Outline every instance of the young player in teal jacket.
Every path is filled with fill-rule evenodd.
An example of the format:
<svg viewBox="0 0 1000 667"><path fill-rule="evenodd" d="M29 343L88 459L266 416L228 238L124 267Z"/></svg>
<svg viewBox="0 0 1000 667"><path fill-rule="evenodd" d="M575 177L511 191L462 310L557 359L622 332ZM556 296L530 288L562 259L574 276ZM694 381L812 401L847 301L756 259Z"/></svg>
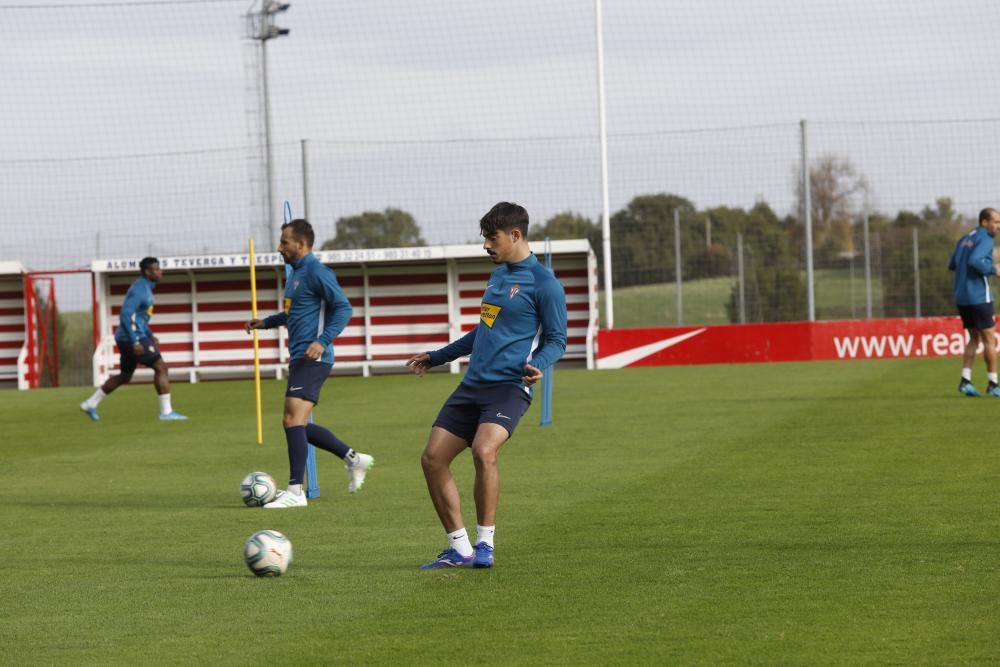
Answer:
<svg viewBox="0 0 1000 667"><path fill-rule="evenodd" d="M439 412L421 459L430 497L448 537L448 547L423 569L470 566L488 568L494 565L495 518L499 494L498 455L531 403L531 388L564 353L566 344L566 305L564 289L551 272L540 264L527 245L528 215L524 207L501 201L479 221L486 251L498 268L491 275L483 295L479 324L462 338L438 350L414 355L407 363L418 376L430 368L470 354L470 362L466 375ZM450 470L450 463L467 448L471 448L475 467L475 496L477 516L477 534L475 548L471 544L461 515L459 494Z"/></svg>

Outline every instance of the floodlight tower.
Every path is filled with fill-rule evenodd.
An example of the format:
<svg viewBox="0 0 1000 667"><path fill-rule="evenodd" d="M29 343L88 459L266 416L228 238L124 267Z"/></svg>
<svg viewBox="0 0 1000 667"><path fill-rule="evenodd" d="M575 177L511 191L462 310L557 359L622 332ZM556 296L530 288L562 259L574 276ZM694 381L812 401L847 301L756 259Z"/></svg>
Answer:
<svg viewBox="0 0 1000 667"><path fill-rule="evenodd" d="M265 153L266 186L267 198L267 224L271 242L277 238L273 205L273 165L271 141L270 111L266 46L269 40L289 34L291 30L274 25L275 15L289 10L290 3L273 0L261 0L260 7L256 12L254 8L258 3L254 0L247 14L247 33L249 38L260 42L262 98Z"/></svg>

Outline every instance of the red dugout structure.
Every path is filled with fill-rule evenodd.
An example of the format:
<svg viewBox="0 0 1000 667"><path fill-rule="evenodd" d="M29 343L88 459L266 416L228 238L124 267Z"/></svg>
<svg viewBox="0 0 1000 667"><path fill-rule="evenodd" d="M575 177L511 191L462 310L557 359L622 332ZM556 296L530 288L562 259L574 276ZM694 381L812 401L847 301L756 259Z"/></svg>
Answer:
<svg viewBox="0 0 1000 667"><path fill-rule="evenodd" d="M479 244L315 252L320 261L332 267L354 308L352 320L335 342L336 370L359 372L366 376L377 370L404 372L403 362L414 353L446 345L474 327L479 320L481 296L493 267ZM209 375L247 376L253 372L253 339L242 330L250 315L249 257L246 253L159 258L164 275L155 292L155 307L151 324L172 374L185 376L191 383ZM593 368L598 320L596 258L587 240L551 241L554 271L566 289L568 317L567 359L583 361ZM117 370L118 358L112 338L125 292L138 275L139 258L96 260L91 264L95 279L95 352L93 360L93 381L96 386ZM278 253L256 253L258 307L261 317L281 309L284 286L284 264ZM284 329L260 331L260 351L262 371L281 378L288 358ZM151 378L151 372L140 369L136 378ZM453 362L451 372L459 372L461 362Z"/></svg>
<svg viewBox="0 0 1000 667"><path fill-rule="evenodd" d="M0 387L15 387L19 389L32 389L40 387L47 380L47 386L59 386L58 313L54 280L51 273L29 272L18 262L0 262Z"/></svg>

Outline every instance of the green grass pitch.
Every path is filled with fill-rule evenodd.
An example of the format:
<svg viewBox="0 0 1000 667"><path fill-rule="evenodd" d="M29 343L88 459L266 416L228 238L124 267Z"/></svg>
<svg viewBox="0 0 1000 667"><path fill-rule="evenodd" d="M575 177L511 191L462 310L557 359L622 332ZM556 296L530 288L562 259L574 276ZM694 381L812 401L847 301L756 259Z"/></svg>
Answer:
<svg viewBox="0 0 1000 667"><path fill-rule="evenodd" d="M556 375L555 426L540 429L536 402L501 457L502 489L495 570L418 571L445 543L419 472L419 456L432 418L458 379L450 375L331 378L316 418L378 461L362 493L349 497L340 460L318 452L322 496L303 510L268 511L243 507L237 485L246 472L262 468L283 482L288 471L280 420L282 383L264 382L265 447L255 445L252 382L175 384L174 407L192 417L187 423L160 423L151 386L125 387L101 405L102 422L92 424L76 407L88 392L80 388L0 393L0 527L0 644L5 664L367 664L486 665L617 664L994 664L1000 657L1000 449L996 434L1000 401L959 397L957 360L914 360L664 368L609 371L560 370ZM295 545L295 563L283 578L257 580L242 564L243 540L264 527L285 532ZM468 526L473 526L471 459L466 454L455 462Z"/></svg>

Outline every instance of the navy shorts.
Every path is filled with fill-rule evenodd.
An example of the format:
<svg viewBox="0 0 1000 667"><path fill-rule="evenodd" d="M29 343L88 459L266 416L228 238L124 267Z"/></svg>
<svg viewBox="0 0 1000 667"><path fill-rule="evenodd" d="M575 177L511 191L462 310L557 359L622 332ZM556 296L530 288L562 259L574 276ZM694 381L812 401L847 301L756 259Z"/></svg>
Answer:
<svg viewBox="0 0 1000 667"><path fill-rule="evenodd" d="M493 384L485 387L471 387L461 383L444 404L433 425L442 428L472 444L479 424L494 423L502 426L512 435L519 421L531 404L531 395L527 389L520 384Z"/></svg>
<svg viewBox="0 0 1000 667"><path fill-rule="evenodd" d="M985 330L995 327L994 308L993 303L982 303L984 304L962 305L958 305L958 311L965 329L978 330Z"/></svg>
<svg viewBox="0 0 1000 667"><path fill-rule="evenodd" d="M158 346L152 337L139 339L143 346L143 354L137 356L131 343L116 340L116 346L118 347L120 355L120 372L125 375L132 375L140 363L147 367L152 367L158 360L162 358Z"/></svg>
<svg viewBox="0 0 1000 667"><path fill-rule="evenodd" d="M300 398L318 404L319 395L323 384L332 370L332 364L316 361L303 357L290 362L288 382L285 396Z"/></svg>

